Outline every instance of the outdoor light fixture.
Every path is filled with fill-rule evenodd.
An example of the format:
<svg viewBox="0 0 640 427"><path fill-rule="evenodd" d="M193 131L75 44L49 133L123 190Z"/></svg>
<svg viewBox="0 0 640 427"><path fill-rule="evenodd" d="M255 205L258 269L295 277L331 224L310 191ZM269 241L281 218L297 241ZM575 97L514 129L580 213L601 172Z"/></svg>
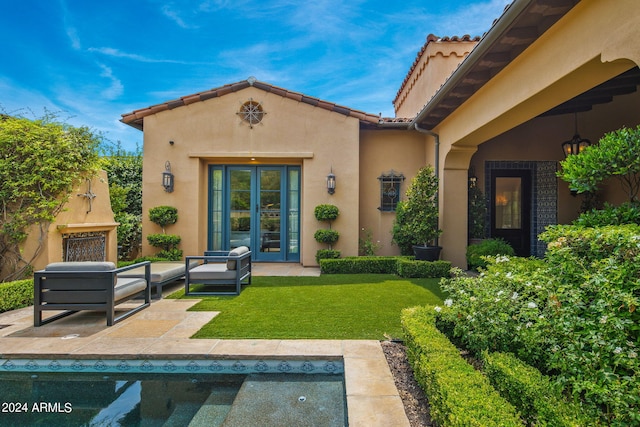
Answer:
<svg viewBox="0 0 640 427"><path fill-rule="evenodd" d="M566 159L570 155L574 154L578 154L586 148L586 147L591 145L591 142L587 139L582 139L578 133L577 118L577 113L575 113L575 133L572 139L561 144Z"/></svg>
<svg viewBox="0 0 640 427"><path fill-rule="evenodd" d="M336 177L333 173L331 168L331 172L327 175L327 189L329 194L333 194L335 193L336 181Z"/></svg>
<svg viewBox="0 0 640 427"><path fill-rule="evenodd" d="M165 166L165 170L162 174L162 187L163 185L165 191L170 193L173 192L174 186L174 176L171 172L171 165L169 161L166 161Z"/></svg>

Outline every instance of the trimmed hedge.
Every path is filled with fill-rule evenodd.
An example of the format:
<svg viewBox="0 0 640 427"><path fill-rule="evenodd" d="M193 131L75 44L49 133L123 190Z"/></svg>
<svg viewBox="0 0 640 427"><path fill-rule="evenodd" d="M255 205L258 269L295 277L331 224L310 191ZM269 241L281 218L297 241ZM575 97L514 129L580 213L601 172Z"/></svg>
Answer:
<svg viewBox="0 0 640 427"><path fill-rule="evenodd" d="M397 264L399 257L369 256L361 257L347 257L340 259L323 259L319 262L322 274L326 274L396 274L397 270L396 264Z"/></svg>
<svg viewBox="0 0 640 427"><path fill-rule="evenodd" d="M559 389L552 384L548 377L544 376L536 369L519 360L513 355L509 353L490 353L485 351L482 356L484 365L483 371L495 389L506 399L515 406L529 425L567 427L592 425L596 422L583 414L578 406L564 400Z"/></svg>
<svg viewBox="0 0 640 427"><path fill-rule="evenodd" d="M430 405L431 417L438 425L454 427L469 427L473 426L492 427L522 426L523 424L513 406L498 394L483 374L475 369L462 358L457 348L435 326L435 308L428 306L402 310L401 320L407 347L407 355L416 379L427 395Z"/></svg>
<svg viewBox="0 0 640 427"><path fill-rule="evenodd" d="M399 259L397 262L397 274L402 277L411 278L435 278L448 277L450 276L451 264L449 261L444 261L440 260L436 261L422 261Z"/></svg>
<svg viewBox="0 0 640 427"><path fill-rule="evenodd" d="M0 313L26 307L33 305L34 291L33 279L26 279L24 280L14 281L12 282L0 283Z"/></svg>
<svg viewBox="0 0 640 427"><path fill-rule="evenodd" d="M448 277L451 269L451 263L447 261L417 261L409 256L363 256L359 257L347 257L340 259L323 259L319 261L322 274L396 274L402 277L413 278L427 278Z"/></svg>

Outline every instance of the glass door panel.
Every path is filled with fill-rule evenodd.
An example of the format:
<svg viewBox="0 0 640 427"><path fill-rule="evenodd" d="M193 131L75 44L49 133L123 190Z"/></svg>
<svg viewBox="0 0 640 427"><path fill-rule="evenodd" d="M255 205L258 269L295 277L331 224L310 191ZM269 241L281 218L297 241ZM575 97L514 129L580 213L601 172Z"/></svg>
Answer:
<svg viewBox="0 0 640 427"><path fill-rule="evenodd" d="M281 210L282 204L281 200L282 194L282 169L268 169L258 168L259 172L259 184L258 205L260 222L259 226L260 236L260 258L267 259L273 257L262 256L263 253L277 253L276 258L281 258L280 254L281 248Z"/></svg>
<svg viewBox="0 0 640 427"><path fill-rule="evenodd" d="M252 251L252 258L257 261L299 261L300 166L258 166L212 165L210 169L209 184L209 210L208 251L226 251L241 246L248 246Z"/></svg>
<svg viewBox="0 0 640 427"><path fill-rule="evenodd" d="M251 248L252 208L252 194L251 189L252 173L251 169L231 169L229 175L230 189L229 193L230 199L229 209L230 229L230 249L242 246L247 246Z"/></svg>
<svg viewBox="0 0 640 427"><path fill-rule="evenodd" d="M521 197L522 195L522 185L520 177L497 177L495 185L496 186L495 195L495 227L498 229L521 229L522 211L521 213L522 203Z"/></svg>

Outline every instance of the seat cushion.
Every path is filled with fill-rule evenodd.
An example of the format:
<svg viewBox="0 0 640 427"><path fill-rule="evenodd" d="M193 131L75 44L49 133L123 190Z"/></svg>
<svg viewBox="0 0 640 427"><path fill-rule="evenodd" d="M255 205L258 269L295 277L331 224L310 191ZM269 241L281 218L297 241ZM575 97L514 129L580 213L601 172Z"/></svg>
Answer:
<svg viewBox="0 0 640 427"><path fill-rule="evenodd" d="M165 282L171 279L177 279L184 275L185 271L185 262L179 262L163 261L159 262L154 262L150 264L151 283L160 283ZM131 277L144 278L145 272L145 267L141 266L123 272L118 274L118 277ZM196 265L195 260L192 265Z"/></svg>
<svg viewBox="0 0 640 427"><path fill-rule="evenodd" d="M107 271L114 270L116 267L113 262L104 262L82 261L77 262L59 262L48 264L45 269L47 271L75 271L79 272L94 271Z"/></svg>
<svg viewBox="0 0 640 427"><path fill-rule="evenodd" d="M129 297L138 293L142 291L147 287L147 283L144 279L134 278L118 278L115 288L114 297L115 301L117 301Z"/></svg>
<svg viewBox="0 0 640 427"><path fill-rule="evenodd" d="M231 256L239 256L249 252L249 248L246 246L240 246L230 251L228 255ZM227 269L230 270L236 270L236 260L228 260L227 263Z"/></svg>
<svg viewBox="0 0 640 427"><path fill-rule="evenodd" d="M236 270L228 270L226 264L222 263L209 263L207 264L203 264L197 267L190 269L189 274L190 281L197 283L198 280L234 280L236 277Z"/></svg>

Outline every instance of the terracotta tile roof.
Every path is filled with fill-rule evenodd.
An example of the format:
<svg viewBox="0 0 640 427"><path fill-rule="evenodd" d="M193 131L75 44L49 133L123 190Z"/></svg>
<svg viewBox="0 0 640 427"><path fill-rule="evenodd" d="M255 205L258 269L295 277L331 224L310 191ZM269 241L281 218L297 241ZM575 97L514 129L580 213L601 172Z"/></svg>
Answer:
<svg viewBox="0 0 640 427"><path fill-rule="evenodd" d="M427 37L425 42L421 49L417 54L415 59L400 87L393 102L395 103L406 85L409 81L412 74L422 58L427 49L428 45L435 42L448 42L452 43L457 42L480 42L480 36L472 37L469 35L465 35L461 37L456 36L450 37L443 37L441 38L433 34L429 34Z"/></svg>
<svg viewBox="0 0 640 427"><path fill-rule="evenodd" d="M144 117L194 103L221 96L244 89L251 86L295 101L305 103L323 109L359 119L362 122L369 124L378 124L383 120L380 116L342 106L300 93L291 91L250 78L236 83L229 84L202 92L181 97L181 98L137 110L122 115L121 121L142 131Z"/></svg>

